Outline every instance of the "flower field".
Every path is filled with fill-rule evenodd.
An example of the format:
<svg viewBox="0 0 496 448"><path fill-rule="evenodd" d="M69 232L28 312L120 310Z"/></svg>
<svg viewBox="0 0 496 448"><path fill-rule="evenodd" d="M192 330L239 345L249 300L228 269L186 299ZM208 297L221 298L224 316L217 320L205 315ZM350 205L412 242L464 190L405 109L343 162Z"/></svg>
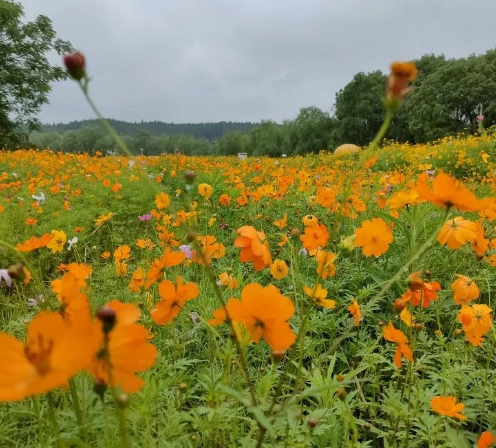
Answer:
<svg viewBox="0 0 496 448"><path fill-rule="evenodd" d="M493 307L496 278L496 139L486 136L450 139L423 146L394 145L340 157L326 154L280 159L195 158L172 154L159 157L94 156L29 150L0 153L0 253L2 282L0 292L0 446L112 446L459 447L491 447L496 419Z"/></svg>

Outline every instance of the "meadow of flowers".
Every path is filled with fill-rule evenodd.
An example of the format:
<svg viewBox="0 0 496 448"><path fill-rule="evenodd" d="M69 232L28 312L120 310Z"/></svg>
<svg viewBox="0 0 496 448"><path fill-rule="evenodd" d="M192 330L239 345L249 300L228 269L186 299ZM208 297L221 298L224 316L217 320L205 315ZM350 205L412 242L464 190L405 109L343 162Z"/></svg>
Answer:
<svg viewBox="0 0 496 448"><path fill-rule="evenodd" d="M322 154L282 159L193 158L180 155L144 157L68 154L31 150L0 152L0 446L123 447L242 447L492 447L496 420L493 306L496 277L496 138L485 134L415 146L390 144L347 155ZM399 87L390 81L388 99L403 93L407 79Z"/></svg>

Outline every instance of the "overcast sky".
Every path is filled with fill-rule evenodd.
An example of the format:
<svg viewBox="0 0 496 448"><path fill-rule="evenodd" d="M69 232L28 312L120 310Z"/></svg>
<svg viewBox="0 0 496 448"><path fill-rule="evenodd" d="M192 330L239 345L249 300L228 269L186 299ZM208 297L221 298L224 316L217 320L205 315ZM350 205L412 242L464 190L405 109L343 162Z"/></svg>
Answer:
<svg viewBox="0 0 496 448"><path fill-rule="evenodd" d="M496 0L134 0L21 0L28 20L42 13L52 20L59 37L70 41L74 47L85 54L89 73L92 77L91 92L105 116L129 121L152 120L179 122L283 120L297 115L299 108L314 105L330 112L337 92L359 71L387 70L391 61L417 58L426 53L444 54L448 57L459 57L482 53L496 46ZM43 108L41 119L45 122L65 122L93 117L74 83L67 81L54 85L49 104Z"/></svg>

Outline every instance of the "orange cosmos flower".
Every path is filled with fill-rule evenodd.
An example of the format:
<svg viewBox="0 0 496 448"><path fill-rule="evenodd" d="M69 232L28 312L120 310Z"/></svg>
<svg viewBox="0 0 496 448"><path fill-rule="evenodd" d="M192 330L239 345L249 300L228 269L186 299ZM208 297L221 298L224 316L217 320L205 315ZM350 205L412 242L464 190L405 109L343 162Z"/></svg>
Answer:
<svg viewBox="0 0 496 448"><path fill-rule="evenodd" d="M81 292L81 289L86 285L85 281L72 272L67 272L62 278L54 280L51 284L53 292L57 295L57 299L60 303L60 308L59 310L65 322L69 325L75 325L77 321L80 321L81 319L90 317L90 307L87 295Z"/></svg>
<svg viewBox="0 0 496 448"><path fill-rule="evenodd" d="M435 281L429 282L421 282L423 283L414 289L410 289L404 296L404 299L408 300L412 305L416 306L420 305L424 308L428 307L430 301L434 301L438 299L437 291L441 290L441 287L439 283Z"/></svg>
<svg viewBox="0 0 496 448"><path fill-rule="evenodd" d="M155 203L158 209L165 209L169 207L170 203L170 199L169 195L163 192L158 193L155 198Z"/></svg>
<svg viewBox="0 0 496 448"><path fill-rule="evenodd" d="M151 285L155 282L161 277L163 269L170 267L175 266L179 264L184 260L186 256L184 252L173 252L168 246L164 252L163 256L159 259L155 259L152 263L150 269L147 274L147 281L145 285L145 289L149 289Z"/></svg>
<svg viewBox="0 0 496 448"><path fill-rule="evenodd" d="M213 259L217 259L222 258L225 254L225 246L221 243L217 242L216 238L211 235L202 236L198 235L196 239L200 246L201 253L195 250L192 254L192 260L200 264L205 265L210 265Z"/></svg>
<svg viewBox="0 0 496 448"><path fill-rule="evenodd" d="M27 218L25 222L25 224L29 226L33 226L37 224L38 222L38 220L33 218Z"/></svg>
<svg viewBox="0 0 496 448"><path fill-rule="evenodd" d="M456 304L461 305L465 305L479 297L480 293L479 287L477 285L473 280L466 276L456 274L457 279L451 284L451 288L454 292L454 296L453 298Z"/></svg>
<svg viewBox="0 0 496 448"><path fill-rule="evenodd" d="M231 202L231 198L226 194L222 194L219 199L219 203L223 206L229 206Z"/></svg>
<svg viewBox="0 0 496 448"><path fill-rule="evenodd" d="M212 187L208 184L204 183L198 185L198 191L200 195L206 199L207 199L211 196L213 191Z"/></svg>
<svg viewBox="0 0 496 448"><path fill-rule="evenodd" d="M325 225L323 224L313 223L312 225L305 228L304 235L300 236L300 239L303 243L303 247L311 253L317 251L318 248L323 248L326 244L329 238L329 234Z"/></svg>
<svg viewBox="0 0 496 448"><path fill-rule="evenodd" d="M229 289L237 289L239 286L239 284L235 277L231 275L226 272L219 274L219 281L221 285L225 286Z"/></svg>
<svg viewBox="0 0 496 448"><path fill-rule="evenodd" d="M111 255L110 252L106 251L101 254L101 258L105 260L111 257L109 256Z"/></svg>
<svg viewBox="0 0 496 448"><path fill-rule="evenodd" d="M295 310L291 299L281 294L278 288L272 285L265 287L255 283L251 283L244 287L241 293L241 300L233 300L228 302L227 309L227 313L234 322L243 323L254 342L258 342L263 336L274 352L281 352L286 350L294 343L296 336L287 321L293 316Z"/></svg>
<svg viewBox="0 0 496 448"><path fill-rule="evenodd" d="M388 205L391 210L398 210L405 207L409 207L417 204L422 202L416 190L413 189L409 190L403 190L396 193L386 201Z"/></svg>
<svg viewBox="0 0 496 448"><path fill-rule="evenodd" d="M274 279L280 280L286 277L288 273L289 269L285 261L283 260L278 259L273 262L270 267L270 272Z"/></svg>
<svg viewBox="0 0 496 448"><path fill-rule="evenodd" d="M161 300L151 312L152 320L159 325L163 325L172 321L179 313L184 306L186 302L198 297L199 291L198 286L194 283L184 283L182 278L178 276L177 283L177 289L171 281L165 280L160 283L158 289Z"/></svg>
<svg viewBox="0 0 496 448"><path fill-rule="evenodd" d="M287 224L287 214L285 214L283 218L280 220L276 220L272 223L281 230L285 228Z"/></svg>
<svg viewBox="0 0 496 448"><path fill-rule="evenodd" d="M128 290L132 292L140 292L141 288L145 286L145 274L144 270L140 267L138 267L133 273L130 283L128 286Z"/></svg>
<svg viewBox="0 0 496 448"><path fill-rule="evenodd" d="M386 224L384 220L380 218L374 218L371 220L367 220L363 222L361 227L355 230L355 246L363 248L363 254L366 256L373 256L377 257L385 253L388 249L393 240L393 235L390 227Z"/></svg>
<svg viewBox="0 0 496 448"><path fill-rule="evenodd" d="M391 64L391 73L388 79L386 99L386 105L394 110L400 107L402 99L410 90L406 86L408 82L416 79L417 75L417 68L413 62L395 62Z"/></svg>
<svg viewBox="0 0 496 448"><path fill-rule="evenodd" d="M395 328L391 321L389 324L383 328L383 333L384 337L387 341L396 343L397 345L394 362L398 369L400 369L402 365L401 360L403 355L409 362L413 362L413 355L411 349L408 344L408 339L402 331Z"/></svg>
<svg viewBox="0 0 496 448"><path fill-rule="evenodd" d="M318 264L317 273L321 279L325 279L329 277L334 277L336 272L336 267L334 263L338 255L322 250L318 250L315 256L315 258Z"/></svg>
<svg viewBox="0 0 496 448"><path fill-rule="evenodd" d="M39 237L32 237L22 243L18 243L16 246L17 249L22 252L29 252L47 246L53 237L52 234L47 233Z"/></svg>
<svg viewBox="0 0 496 448"><path fill-rule="evenodd" d="M476 238L472 243L472 248L476 253L479 257L483 257L489 249L489 244L490 244L489 240L485 238L484 233L484 228L480 222L476 222L477 234Z"/></svg>
<svg viewBox="0 0 496 448"><path fill-rule="evenodd" d="M468 242L474 242L477 237L477 227L475 222L472 222L461 217L457 217L445 222L437 237L438 242L442 245L447 245L451 249L458 249Z"/></svg>
<svg viewBox="0 0 496 448"><path fill-rule="evenodd" d="M307 227L310 227L314 225L314 224L318 224L318 219L316 216L312 215L305 215L302 219L303 224Z"/></svg>
<svg viewBox="0 0 496 448"><path fill-rule="evenodd" d="M117 247L115 251L114 252L114 262L119 263L130 258L130 256L131 248L127 245L123 245L118 247Z"/></svg>
<svg viewBox="0 0 496 448"><path fill-rule="evenodd" d="M234 243L235 247L241 248L240 257L240 261L245 262L252 262L254 268L258 271L262 270L272 262L269 245L264 232L258 232L253 226L243 226L238 229L237 232L239 236Z"/></svg>
<svg viewBox="0 0 496 448"><path fill-rule="evenodd" d="M116 300L107 304L99 314L103 312L107 316L103 322L109 327L105 334L105 338L92 362L90 371L96 380L112 387L121 387L125 393L134 393L142 388L144 381L136 376L136 372L145 371L153 365L157 356L157 348L147 341L153 337L144 326L135 323L141 316L141 312L138 307L132 304L126 304Z"/></svg>
<svg viewBox="0 0 496 448"><path fill-rule="evenodd" d="M48 248L52 250L52 253L61 252L64 246L67 239L67 237L64 231L53 230L52 233L52 237L50 241L46 246Z"/></svg>
<svg viewBox="0 0 496 448"><path fill-rule="evenodd" d="M40 312L29 324L25 344L5 333L0 333L0 401L12 401L21 400L31 395L44 393L59 387L65 387L70 378L89 364L101 340L101 335L94 325L88 320L75 321L75 325L69 327L58 312Z"/></svg>
<svg viewBox="0 0 496 448"><path fill-rule="evenodd" d="M355 300L353 300L352 304L347 308L350 313L353 317L353 322L355 326L359 326L362 318L361 311L358 302Z"/></svg>
<svg viewBox="0 0 496 448"><path fill-rule="evenodd" d="M320 284L318 284L313 288L306 286L304 286L304 292L313 300L315 304L329 309L334 309L336 303L334 300L326 299L328 292L326 289L322 288Z"/></svg>
<svg viewBox="0 0 496 448"><path fill-rule="evenodd" d="M445 173L439 173L434 179L432 183L432 191L427 185L423 179L419 179L416 185L416 190L421 197L435 205L445 208L449 207L453 207L463 211L476 211L485 207L486 202L476 198L474 194L469 191L461 182Z"/></svg>
<svg viewBox="0 0 496 448"><path fill-rule="evenodd" d="M237 299L231 298L227 301L226 307L221 307L213 311L213 318L209 319L208 323L213 326L216 326L224 324L229 322L228 313L227 309L231 306L232 302L233 302L237 301L235 300Z"/></svg>
<svg viewBox="0 0 496 448"><path fill-rule="evenodd" d="M325 187L321 187L323 188L318 188L316 193L317 197L317 201L316 202L323 207L327 208L332 206L336 201L336 194L331 188Z"/></svg>
<svg viewBox="0 0 496 448"><path fill-rule="evenodd" d="M465 406L463 403L457 403L456 397L450 396L436 396L431 399L430 403L432 410L441 415L452 417L456 418L460 420L466 420L467 417L461 413Z"/></svg>
<svg viewBox="0 0 496 448"><path fill-rule="evenodd" d="M481 435L477 442L477 448L488 448L494 444L495 440L494 436L491 432L487 431L486 431L481 434Z"/></svg>
<svg viewBox="0 0 496 448"><path fill-rule="evenodd" d="M154 246L153 242L149 239L138 239L136 242L136 244L139 248L144 249L151 250Z"/></svg>
<svg viewBox="0 0 496 448"><path fill-rule="evenodd" d="M462 328L468 341L474 346L481 346L483 341L482 336L490 330L492 326L492 309L484 304L475 304L470 306L466 305L463 305L457 317L458 321L462 324Z"/></svg>

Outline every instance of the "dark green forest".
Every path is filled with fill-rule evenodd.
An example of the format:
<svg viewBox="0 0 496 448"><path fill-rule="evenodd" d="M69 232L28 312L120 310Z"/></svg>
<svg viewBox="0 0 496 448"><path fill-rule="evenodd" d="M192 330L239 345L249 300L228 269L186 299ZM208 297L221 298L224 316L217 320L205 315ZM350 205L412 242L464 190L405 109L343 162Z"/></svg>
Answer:
<svg viewBox="0 0 496 448"><path fill-rule="evenodd" d="M359 73L337 93L330 113L313 106L302 108L296 117L280 123L269 120L258 123L221 122L217 123L179 124L156 122L129 123L116 120L109 120L134 153L152 155L175 151L193 155L226 155L244 152L254 156L263 155L275 156L314 153L324 150L331 150L343 143L352 143L362 146L371 141L380 127L385 115L383 100L388 73L376 71L368 73ZM480 120L485 128L492 126L496 120L496 50L491 50L484 54L457 59L447 59L442 55L426 55L415 61L419 72L418 78L413 82L413 89L394 119L386 138L402 142L423 143L451 135L477 132ZM41 130L30 135L29 145L63 151L116 151L115 144L95 119L65 124L44 125Z"/></svg>

